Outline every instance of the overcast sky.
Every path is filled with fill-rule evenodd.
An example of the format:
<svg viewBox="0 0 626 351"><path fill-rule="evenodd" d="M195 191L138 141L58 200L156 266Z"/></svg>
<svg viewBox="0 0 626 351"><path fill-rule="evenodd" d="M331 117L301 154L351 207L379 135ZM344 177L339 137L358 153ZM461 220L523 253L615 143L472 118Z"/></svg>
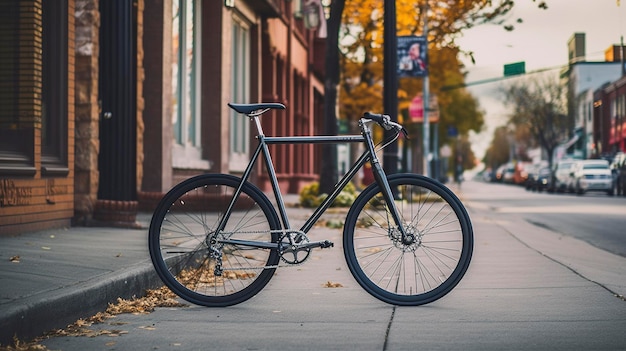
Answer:
<svg viewBox="0 0 626 351"><path fill-rule="evenodd" d="M577 32L586 33L586 61L604 61L604 51L612 45L620 43L620 38L626 31L626 0L622 0L618 8L616 0L547 0L548 10L537 9L537 2L530 0L516 0L514 9L510 15L510 22L522 17L524 23L514 23L515 31L506 32L502 27L494 25L482 25L465 32L464 36L456 41L462 50L474 52L475 65L468 60L464 60L469 72L467 83L502 76L504 64L522 61L526 62L526 72L567 65L567 41ZM499 82L473 86L468 88L479 100L482 108L486 111L487 130L474 139L473 147L478 157L482 157L496 127L504 123L508 111L503 107L502 99L498 92L503 83Z"/></svg>

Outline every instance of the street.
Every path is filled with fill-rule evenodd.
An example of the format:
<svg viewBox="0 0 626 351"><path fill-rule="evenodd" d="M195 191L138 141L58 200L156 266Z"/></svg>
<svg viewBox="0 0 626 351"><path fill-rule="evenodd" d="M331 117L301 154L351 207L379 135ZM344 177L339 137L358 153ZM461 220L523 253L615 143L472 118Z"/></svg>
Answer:
<svg viewBox="0 0 626 351"><path fill-rule="evenodd" d="M329 250L316 250L309 261L300 266L281 269L263 291L248 302L229 308L206 308L197 306L160 308L149 314L122 314L91 327L95 330L112 330L111 336L85 337L54 337L42 343L52 350L208 350L215 349L240 350L500 350L621 350L626 344L626 258L598 248L623 234L625 199L594 196L552 195L527 192L522 187L467 181L457 192L468 208L474 226L475 248L473 260L467 275L449 295L431 304L420 307L395 307L379 302L360 289L348 271L339 245ZM311 237L341 243L339 229L313 229ZM614 251L624 252L623 244ZM596 222L605 223L595 229ZM586 208L591 214L580 213Z"/></svg>
<svg viewBox="0 0 626 351"><path fill-rule="evenodd" d="M626 257L626 197L616 196L608 196L604 193L596 193L590 192L581 196L570 193L556 193L552 194L545 192L539 193L524 190L524 186L496 183L480 184L489 192L482 195L473 192L468 200L478 206L486 207L497 213L508 214L517 214L526 221L536 225L558 233L578 238L604 250ZM471 191L465 187L464 190Z"/></svg>

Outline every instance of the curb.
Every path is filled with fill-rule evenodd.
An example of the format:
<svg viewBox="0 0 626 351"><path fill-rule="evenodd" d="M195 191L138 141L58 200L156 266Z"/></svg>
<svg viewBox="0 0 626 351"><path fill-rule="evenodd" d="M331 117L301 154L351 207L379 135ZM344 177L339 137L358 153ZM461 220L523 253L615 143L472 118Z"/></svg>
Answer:
<svg viewBox="0 0 626 351"><path fill-rule="evenodd" d="M123 270L106 274L76 285L64 287L58 290L46 293L48 296L42 298L41 294L27 298L18 305L12 305L0 314L0 345L12 345L14 335L21 340L29 340L51 330L64 328L78 319L91 316L106 309L109 303L115 303L119 297L127 299L136 296L144 296L146 289L158 288L163 285L152 265L150 259Z"/></svg>

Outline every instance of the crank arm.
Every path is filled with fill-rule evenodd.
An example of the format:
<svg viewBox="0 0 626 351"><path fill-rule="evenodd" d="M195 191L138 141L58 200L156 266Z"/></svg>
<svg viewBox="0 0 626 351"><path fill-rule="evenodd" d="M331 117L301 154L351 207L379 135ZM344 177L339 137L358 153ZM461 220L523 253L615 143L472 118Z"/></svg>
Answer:
<svg viewBox="0 0 626 351"><path fill-rule="evenodd" d="M329 248L334 246L334 243L327 240L323 240L325 241L312 242L295 245L297 249L302 249L321 248Z"/></svg>

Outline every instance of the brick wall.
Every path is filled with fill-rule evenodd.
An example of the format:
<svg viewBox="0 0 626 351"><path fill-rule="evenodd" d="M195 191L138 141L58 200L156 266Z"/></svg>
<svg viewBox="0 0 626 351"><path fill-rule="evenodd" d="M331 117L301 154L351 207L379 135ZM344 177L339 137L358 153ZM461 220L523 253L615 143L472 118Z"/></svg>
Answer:
<svg viewBox="0 0 626 351"><path fill-rule="evenodd" d="M74 206L73 176L74 148L74 109L71 102L74 98L74 72L73 45L74 33L73 26L74 0L68 0L68 65L67 148L67 159L69 171L66 175L43 177L41 164L42 114L42 0L21 0L2 4L18 14L17 28L2 27L2 38L12 34L18 38L14 45L3 46L3 56L17 58L18 73L15 80L7 80L11 86L4 85L0 88L4 91L11 88L17 92L15 114L5 113L0 127L7 135L15 131L21 131L19 141L22 150L26 150L27 160L17 164L0 176L0 235L10 235L30 231L69 225Z"/></svg>

